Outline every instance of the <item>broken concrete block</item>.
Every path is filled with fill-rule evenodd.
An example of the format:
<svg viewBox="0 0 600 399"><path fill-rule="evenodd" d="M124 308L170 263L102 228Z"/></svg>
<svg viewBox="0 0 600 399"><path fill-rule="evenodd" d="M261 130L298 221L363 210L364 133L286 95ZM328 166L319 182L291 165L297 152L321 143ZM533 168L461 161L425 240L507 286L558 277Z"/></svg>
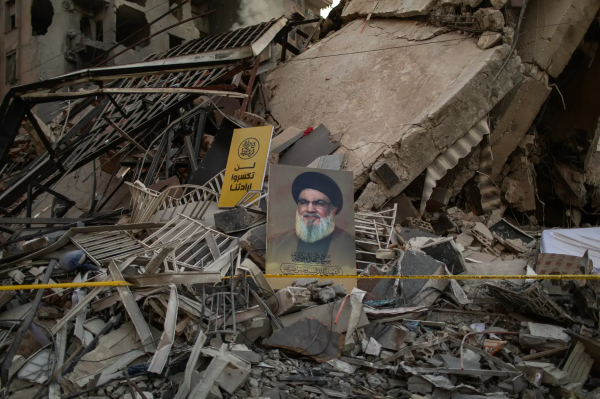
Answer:
<svg viewBox="0 0 600 399"><path fill-rule="evenodd" d="M584 207L587 201L587 191L585 185L585 176L573 167L556 163L553 169L553 174L556 179L555 184L555 192L560 199L570 205L577 207Z"/></svg>
<svg viewBox="0 0 600 399"><path fill-rule="evenodd" d="M463 232L457 236L455 238L456 243L461 245L466 248L472 244L474 240L474 236L467 231Z"/></svg>
<svg viewBox="0 0 600 399"><path fill-rule="evenodd" d="M292 145L303 136L304 130L296 128L297 127L290 126L278 135L273 138L271 142L271 153L280 153Z"/></svg>
<svg viewBox="0 0 600 399"><path fill-rule="evenodd" d="M485 31L480 37L477 44L478 47L483 50L488 49L502 42L502 34L497 32L493 32Z"/></svg>
<svg viewBox="0 0 600 399"><path fill-rule="evenodd" d="M564 347L568 346L571 340L569 336L563 330L565 328L553 325L530 322L521 322L521 329L519 332L519 341L520 345L526 348L531 348L542 351Z"/></svg>
<svg viewBox="0 0 600 399"><path fill-rule="evenodd" d="M413 393L417 393L424 394L431 393L433 390L433 385L429 382L423 378L416 376L412 376L408 378L408 385L407 390Z"/></svg>
<svg viewBox="0 0 600 399"><path fill-rule="evenodd" d="M327 362L328 364L332 366L334 370L340 372L348 374L352 374L356 371L357 367L351 364L338 359L332 359Z"/></svg>
<svg viewBox="0 0 600 399"><path fill-rule="evenodd" d="M306 287L310 285L318 283L318 279L316 278L299 278L301 279L296 279L293 283L293 287Z"/></svg>
<svg viewBox="0 0 600 399"><path fill-rule="evenodd" d="M357 200L354 205L355 211L369 211L378 206L382 205L385 200L385 196L382 195L380 191L379 185L373 182L369 182Z"/></svg>
<svg viewBox="0 0 600 399"><path fill-rule="evenodd" d="M317 291L315 296L319 301L323 303L327 303L330 302L336 298L336 292L330 287L325 287Z"/></svg>
<svg viewBox="0 0 600 399"><path fill-rule="evenodd" d="M390 167L387 163L384 162L375 166L374 170L377 175L384 183L388 188L392 188L392 187L400 182L400 181L397 175Z"/></svg>
<svg viewBox="0 0 600 399"><path fill-rule="evenodd" d="M378 356L380 354L382 346L379 342L372 337L371 337L367 340L367 344L365 346L364 350L367 355Z"/></svg>
<svg viewBox="0 0 600 399"><path fill-rule="evenodd" d="M319 157L307 166L309 168L325 169L334 170L342 170L345 168L346 160L346 155L342 153L328 155Z"/></svg>
<svg viewBox="0 0 600 399"><path fill-rule="evenodd" d="M446 188L434 187L431 195L429 200L427 201L426 210L430 212L435 212L446 206L450 200L452 192Z"/></svg>
<svg viewBox="0 0 600 399"><path fill-rule="evenodd" d="M341 284L339 284L332 286L332 288L337 296L342 297L346 295L347 295L347 291L345 287Z"/></svg>
<svg viewBox="0 0 600 399"><path fill-rule="evenodd" d="M318 281L315 285L316 287L321 288L326 287L330 287L334 285L334 281L332 280L326 280L322 281Z"/></svg>
<svg viewBox="0 0 600 399"><path fill-rule="evenodd" d="M504 16L502 12L494 8L480 8L472 15L477 21L481 29L488 31L493 31L502 32L505 24Z"/></svg>
<svg viewBox="0 0 600 399"><path fill-rule="evenodd" d="M490 231L483 223L477 222L474 227L471 228L471 234L480 242L485 246L491 246L493 242L494 238Z"/></svg>
<svg viewBox="0 0 600 399"><path fill-rule="evenodd" d="M343 11L342 16L343 20L348 20L369 15L373 17L386 18L392 17L397 18L405 18L417 15L427 15L433 8L438 0L380 0L377 7L373 9L373 3L369 0L351 0L346 6Z"/></svg>
<svg viewBox="0 0 600 399"><path fill-rule="evenodd" d="M262 224L262 225L252 228L243 235L240 240L240 246L251 255L250 256L254 262L260 266L265 267L266 232L266 224Z"/></svg>
<svg viewBox="0 0 600 399"><path fill-rule="evenodd" d="M247 229L254 221L252 214L244 207L238 207L214 214L215 226L216 228L226 233L234 232Z"/></svg>
<svg viewBox="0 0 600 399"><path fill-rule="evenodd" d="M541 362L528 361L524 361L516 365L518 369L526 373L529 373L534 370L539 370L543 371L541 382L545 384L557 386L558 385L563 385L569 382L568 374L564 371L559 369L551 363Z"/></svg>
<svg viewBox="0 0 600 399"><path fill-rule="evenodd" d="M227 392L231 395L233 395L235 391L245 384L248 379L250 374L250 370L241 368L225 368L214 382L218 383L220 388Z"/></svg>
<svg viewBox="0 0 600 399"><path fill-rule="evenodd" d="M311 298L311 291L304 287L287 287L278 291L275 296L266 300L267 306L274 312L276 316L280 316L290 312L294 312L312 305Z"/></svg>
<svg viewBox="0 0 600 399"><path fill-rule="evenodd" d="M495 178L501 171L503 166L525 136L534 119L542 105L545 101L552 89L547 85L547 75L544 73L546 79L538 80L526 76L520 85L511 90L506 96L506 106L502 107L498 106L494 111L498 118L498 122L495 127L490 136L493 157L492 166L492 177Z"/></svg>
<svg viewBox="0 0 600 399"><path fill-rule="evenodd" d="M391 204L396 203L397 205L396 218L394 224L401 225L406 222L407 219L415 218L419 216L419 212L413 205L411 201L405 194L401 194L401 195L391 200Z"/></svg>

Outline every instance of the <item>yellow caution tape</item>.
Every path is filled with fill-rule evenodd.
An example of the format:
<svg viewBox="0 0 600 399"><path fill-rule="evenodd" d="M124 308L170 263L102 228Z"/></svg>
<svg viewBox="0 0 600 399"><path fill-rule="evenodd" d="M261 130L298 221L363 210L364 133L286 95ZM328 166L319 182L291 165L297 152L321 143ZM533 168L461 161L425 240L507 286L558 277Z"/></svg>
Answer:
<svg viewBox="0 0 600 399"><path fill-rule="evenodd" d="M513 275L414 275L410 276L402 275L361 276L359 275L295 275L273 274L264 274L268 278L322 278L333 279L340 278L373 279L429 279L448 280L452 279L461 280L502 280L515 279L524 280L528 279L561 280L600 280L600 275Z"/></svg>
<svg viewBox="0 0 600 399"><path fill-rule="evenodd" d="M265 274L264 276L268 278L316 278L337 279L341 278L362 279L424 279L447 280L453 279L458 280L525 280L529 279L536 280L600 280L600 275L416 275L412 276L396 275L367 276L353 275L295 275L273 274ZM0 291L44 289L99 287L136 286L126 281L103 281L101 282L63 283L45 284L19 285L8 285L0 286ZM226 276L221 279L228 279L231 277ZM245 276L251 278L251 275Z"/></svg>
<svg viewBox="0 0 600 399"><path fill-rule="evenodd" d="M103 281L101 282L92 282L70 283L39 284L25 285L8 285L0 286L0 291L24 290L39 289L73 288L94 287L105 287L128 286L132 286L134 285L126 281Z"/></svg>

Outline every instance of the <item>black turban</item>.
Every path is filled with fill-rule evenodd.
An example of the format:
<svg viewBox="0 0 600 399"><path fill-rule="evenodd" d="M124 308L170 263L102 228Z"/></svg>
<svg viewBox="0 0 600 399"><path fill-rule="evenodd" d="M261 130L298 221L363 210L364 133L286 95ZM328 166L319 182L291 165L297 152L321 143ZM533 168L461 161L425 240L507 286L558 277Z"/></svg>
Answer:
<svg viewBox="0 0 600 399"><path fill-rule="evenodd" d="M298 203L300 192L305 189L312 189L321 192L329 197L334 207L336 207L336 214L339 214L343 206L343 200L342 193L339 187L332 178L326 175L318 172L304 172L296 177L292 185L292 194L296 203Z"/></svg>

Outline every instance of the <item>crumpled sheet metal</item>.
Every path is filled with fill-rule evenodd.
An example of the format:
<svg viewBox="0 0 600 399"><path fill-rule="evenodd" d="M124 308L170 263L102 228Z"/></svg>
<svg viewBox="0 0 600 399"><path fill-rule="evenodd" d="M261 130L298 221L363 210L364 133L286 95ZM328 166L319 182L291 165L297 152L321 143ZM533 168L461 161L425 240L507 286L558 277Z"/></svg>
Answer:
<svg viewBox="0 0 600 399"><path fill-rule="evenodd" d="M481 203L483 211L490 211L501 208L501 202L498 188L491 178L492 172L493 156L490 138L490 134L485 134L481 142L480 163L479 170L480 168L479 184L478 184L481 196Z"/></svg>
<svg viewBox="0 0 600 399"><path fill-rule="evenodd" d="M531 285L518 285L505 281L497 283L486 283L485 285L492 296L493 296L516 307L526 313L554 320L561 323L579 323L581 322L569 315L558 305L553 301L542 287L540 282L535 282Z"/></svg>
<svg viewBox="0 0 600 399"><path fill-rule="evenodd" d="M288 327L283 328L277 331L267 340L265 344L271 347L284 349L308 356L312 358L318 363L323 363L333 359L340 358L344 343L344 336L331 330L316 319L311 318L298 321Z"/></svg>
<svg viewBox="0 0 600 399"><path fill-rule="evenodd" d="M453 168L458 164L459 160L471 153L473 147L477 146L482 140L484 135L488 135L490 132L486 116L476 124L461 138L442 154L437 157L434 161L427 169L420 209L420 215L423 215L427 202L431 196L433 189L437 185L437 181L444 177L448 171Z"/></svg>

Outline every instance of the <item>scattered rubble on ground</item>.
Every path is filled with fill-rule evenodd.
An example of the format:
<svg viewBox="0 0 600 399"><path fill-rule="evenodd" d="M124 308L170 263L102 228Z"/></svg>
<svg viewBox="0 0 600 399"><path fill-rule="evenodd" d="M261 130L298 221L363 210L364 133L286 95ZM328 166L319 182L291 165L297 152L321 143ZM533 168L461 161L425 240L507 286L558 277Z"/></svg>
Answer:
<svg viewBox="0 0 600 399"><path fill-rule="evenodd" d="M307 20L298 14L186 43L139 63L85 70L12 89L0 107L0 185L1 277L5 290L0 291L0 381L4 398L143 398L148 399L259 398L282 399L343 398L600 398L600 286L598 280L549 280L539 276L596 274L600 266L598 220L600 110L587 97L586 75L600 66L596 58L599 0L555 0L541 30L536 14L544 3L537 0L379 0L343 0L327 20ZM234 128L274 125L268 163L354 172L357 288L349 291L334 278L298 278L286 288L274 290L265 271L268 170L265 187L228 210L218 208ZM36 103L61 103L56 119L44 124L34 113ZM315 30L299 48L286 40L296 26L315 24ZM49 289L9 289L24 284L52 284ZM398 276L438 276L430 279L402 279Z"/></svg>

